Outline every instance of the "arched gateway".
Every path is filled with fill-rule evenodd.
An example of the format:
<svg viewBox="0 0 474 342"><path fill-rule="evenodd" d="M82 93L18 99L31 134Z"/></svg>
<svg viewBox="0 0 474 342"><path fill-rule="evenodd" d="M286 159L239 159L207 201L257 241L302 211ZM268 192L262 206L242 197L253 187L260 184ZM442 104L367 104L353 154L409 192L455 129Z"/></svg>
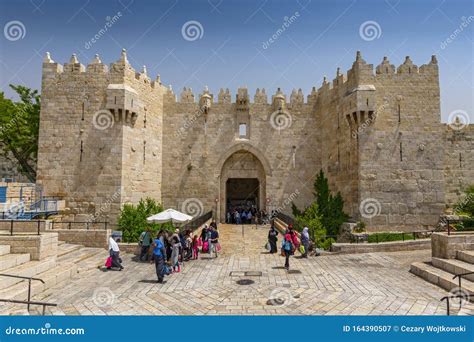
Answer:
<svg viewBox="0 0 474 342"><path fill-rule="evenodd" d="M226 153L219 164L220 174L219 173L220 189L220 202L219 219L224 222L227 211L232 207L244 205L254 205L259 209L266 209L266 186L267 178L270 174L269 164L263 155L257 150L252 147L245 144L234 147Z"/></svg>

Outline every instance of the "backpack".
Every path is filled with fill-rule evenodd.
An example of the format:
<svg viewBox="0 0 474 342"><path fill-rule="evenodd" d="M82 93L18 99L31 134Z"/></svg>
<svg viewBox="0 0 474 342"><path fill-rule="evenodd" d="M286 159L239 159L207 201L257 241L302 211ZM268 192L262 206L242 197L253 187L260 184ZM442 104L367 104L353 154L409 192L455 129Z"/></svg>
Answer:
<svg viewBox="0 0 474 342"><path fill-rule="evenodd" d="M284 250L287 251L291 251L292 249L292 245L291 241L289 241L285 239L283 245Z"/></svg>

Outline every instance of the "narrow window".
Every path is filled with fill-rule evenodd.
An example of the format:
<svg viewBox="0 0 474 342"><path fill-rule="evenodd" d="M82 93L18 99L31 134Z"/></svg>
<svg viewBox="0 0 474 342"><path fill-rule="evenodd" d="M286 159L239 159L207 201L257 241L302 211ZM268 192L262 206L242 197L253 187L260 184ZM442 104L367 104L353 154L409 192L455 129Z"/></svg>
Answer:
<svg viewBox="0 0 474 342"><path fill-rule="evenodd" d="M398 106L398 123L401 123L401 108L399 103Z"/></svg>
<svg viewBox="0 0 474 342"><path fill-rule="evenodd" d="M143 162L145 165L146 159L146 141L144 141L143 144Z"/></svg>
<svg viewBox="0 0 474 342"><path fill-rule="evenodd" d="M144 116L144 128L146 128L147 118L147 112L145 109Z"/></svg>
<svg viewBox="0 0 474 342"><path fill-rule="evenodd" d="M403 161L403 149L402 142L400 142L400 149L399 147L400 155L400 161Z"/></svg>
<svg viewBox="0 0 474 342"><path fill-rule="evenodd" d="M462 168L462 155L463 154L459 153L459 167Z"/></svg>
<svg viewBox="0 0 474 342"><path fill-rule="evenodd" d="M240 123L239 126L239 136L240 138L244 138L247 137L247 125L244 123Z"/></svg>
<svg viewBox="0 0 474 342"><path fill-rule="evenodd" d="M85 109L85 104L83 101L82 106L82 115L81 120L84 121Z"/></svg>
<svg viewBox="0 0 474 342"><path fill-rule="evenodd" d="M81 139L80 150L80 162L82 162L83 152L83 142Z"/></svg>

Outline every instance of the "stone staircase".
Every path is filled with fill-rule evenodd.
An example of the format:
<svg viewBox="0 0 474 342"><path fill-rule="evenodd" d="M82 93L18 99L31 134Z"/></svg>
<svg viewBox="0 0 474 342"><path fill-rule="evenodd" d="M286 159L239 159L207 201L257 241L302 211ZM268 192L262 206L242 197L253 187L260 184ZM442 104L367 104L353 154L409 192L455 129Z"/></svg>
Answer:
<svg viewBox="0 0 474 342"><path fill-rule="evenodd" d="M95 248L90 248L79 245L75 245L62 242L58 242L58 251L57 256L49 257L42 260L30 260L30 254L10 254L10 246L0 245L0 273L8 274L27 277L35 277L43 280L44 284L38 281L32 281L31 292L31 298L47 289L59 284L67 281L79 273L85 272L103 265L109 253L105 249ZM8 277L0 277L0 299L6 299L27 300L28 296L28 280ZM28 314L26 311L26 305L13 304L0 302L0 315L17 314ZM40 307L31 306L33 314L42 308Z"/></svg>
<svg viewBox="0 0 474 342"><path fill-rule="evenodd" d="M431 262L416 262L411 265L410 272L422 278L431 283L439 286L448 291L451 291L459 287L459 278L453 279L455 274L463 273L474 272L474 251L468 250L458 250L456 253L456 257L452 259L447 259L436 257L432 257ZM462 280L462 289L469 298L468 298L471 303L467 303L460 308L456 308L456 304L452 304L451 314L455 314L474 315L474 274L464 276Z"/></svg>

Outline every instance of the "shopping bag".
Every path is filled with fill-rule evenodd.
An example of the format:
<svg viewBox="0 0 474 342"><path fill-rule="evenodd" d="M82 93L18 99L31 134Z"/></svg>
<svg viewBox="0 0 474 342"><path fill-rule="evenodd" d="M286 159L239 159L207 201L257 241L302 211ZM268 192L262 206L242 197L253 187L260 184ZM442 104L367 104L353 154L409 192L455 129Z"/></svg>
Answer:
<svg viewBox="0 0 474 342"><path fill-rule="evenodd" d="M110 268L112 265L112 257L109 256L106 260L105 265L105 267Z"/></svg>

